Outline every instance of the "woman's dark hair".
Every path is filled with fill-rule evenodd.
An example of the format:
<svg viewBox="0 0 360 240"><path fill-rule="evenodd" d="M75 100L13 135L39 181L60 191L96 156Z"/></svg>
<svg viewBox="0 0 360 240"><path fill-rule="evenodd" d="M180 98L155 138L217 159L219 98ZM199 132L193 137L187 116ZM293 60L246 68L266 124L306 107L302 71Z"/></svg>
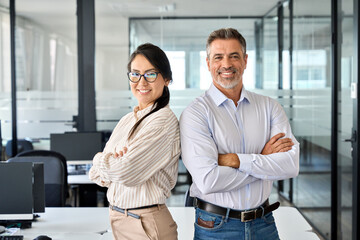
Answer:
<svg viewBox="0 0 360 240"><path fill-rule="evenodd" d="M127 66L129 73L131 70L131 64L135 58L139 54L143 56L160 72L163 77L165 81L169 81L172 82L172 73L169 60L163 50L156 46L150 43L146 43L141 45L131 54L130 59ZM132 128L129 133L128 140L132 137L135 131L140 124L146 117L155 112L168 105L170 99L170 95L168 87L164 86L163 92L161 96L157 99L155 101L151 111L144 116L139 120L138 120Z"/></svg>

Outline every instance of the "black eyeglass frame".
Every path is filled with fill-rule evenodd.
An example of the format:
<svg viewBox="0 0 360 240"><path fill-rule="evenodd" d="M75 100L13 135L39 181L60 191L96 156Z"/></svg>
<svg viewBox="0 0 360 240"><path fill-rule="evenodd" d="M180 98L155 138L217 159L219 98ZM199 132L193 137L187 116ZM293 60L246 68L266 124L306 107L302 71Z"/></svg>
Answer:
<svg viewBox="0 0 360 240"><path fill-rule="evenodd" d="M139 77L137 81L135 81L131 80L130 75L130 73L135 73L137 72L128 72L127 75L130 82L134 83L138 83L141 79L142 76L144 78L146 82L151 83L155 82L156 81L159 74L161 74L161 72L148 72L151 73L155 73L156 75L155 79L153 81L149 81L145 75L149 73L144 73L144 74L136 73L140 75L139 76Z"/></svg>

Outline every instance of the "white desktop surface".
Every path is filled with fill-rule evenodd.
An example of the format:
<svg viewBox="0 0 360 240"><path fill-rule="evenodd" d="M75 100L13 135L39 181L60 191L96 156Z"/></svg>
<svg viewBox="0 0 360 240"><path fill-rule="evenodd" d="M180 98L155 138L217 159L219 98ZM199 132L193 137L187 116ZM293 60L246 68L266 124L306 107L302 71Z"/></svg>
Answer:
<svg viewBox="0 0 360 240"><path fill-rule="evenodd" d="M92 164L93 160L67 160L67 165L81 165L88 164Z"/></svg>
<svg viewBox="0 0 360 240"><path fill-rule="evenodd" d="M293 207L280 207L272 213L273 214L278 231L280 239L285 240L289 239L290 240L318 240L319 238L312 230L311 226L305 219L297 209Z"/></svg>
<svg viewBox="0 0 360 240"><path fill-rule="evenodd" d="M87 174L83 174L81 175L68 175L68 184L96 184L93 182L89 179L89 175Z"/></svg>
<svg viewBox="0 0 360 240"><path fill-rule="evenodd" d="M68 175L68 184L77 184L75 185L82 184L96 184L90 180L87 172L86 174L74 175ZM71 167L78 165L91 164L92 164L92 160L83 160L79 161L69 160L67 161L68 171L69 172L71 172Z"/></svg>
<svg viewBox="0 0 360 240"><path fill-rule="evenodd" d="M108 208L46 208L45 213L39 214L40 216L37 221L33 223L32 228L21 230L20 234L24 235L24 240L31 240L40 235L46 235L50 237L54 240L92 240L94 239L111 240L112 238L109 221L109 212ZM289 207L281 207L273 213L279 231L280 239L303 240L319 239L315 233L311 232L312 228L295 208ZM178 240L189 240L193 239L195 210L191 207L168 207L171 213L178 226ZM99 232L106 232L102 236Z"/></svg>

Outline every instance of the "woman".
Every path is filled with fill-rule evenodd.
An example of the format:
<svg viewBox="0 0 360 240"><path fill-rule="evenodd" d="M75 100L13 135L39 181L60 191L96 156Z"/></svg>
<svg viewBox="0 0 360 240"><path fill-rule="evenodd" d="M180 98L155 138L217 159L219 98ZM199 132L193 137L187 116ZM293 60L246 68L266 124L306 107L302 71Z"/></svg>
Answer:
<svg viewBox="0 0 360 240"><path fill-rule="evenodd" d="M168 105L170 96L168 86L172 79L172 74L169 62L164 52L156 46L148 43L139 46L131 56L128 65L128 77L130 81L131 90L138 102L133 112L126 115L119 121L103 151L95 155L89 175L90 179L99 185L108 187L107 196L110 207L110 221L114 238L119 239L177 239L177 226L166 206L165 201L170 195L170 191L175 185L177 179L178 165L178 160L180 153L180 142L178 120Z"/></svg>

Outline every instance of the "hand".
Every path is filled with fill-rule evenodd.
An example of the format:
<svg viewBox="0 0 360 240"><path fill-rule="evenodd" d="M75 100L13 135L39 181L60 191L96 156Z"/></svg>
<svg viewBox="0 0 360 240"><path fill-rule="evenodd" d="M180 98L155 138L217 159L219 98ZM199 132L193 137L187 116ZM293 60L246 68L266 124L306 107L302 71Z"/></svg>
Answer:
<svg viewBox="0 0 360 240"><path fill-rule="evenodd" d="M233 153L230 153L226 154L219 154L218 157L218 165L221 166L226 166L235 168L239 168L240 166L240 161L237 154Z"/></svg>
<svg viewBox="0 0 360 240"><path fill-rule="evenodd" d="M287 138L279 139L285 136L285 134L283 133L279 133L274 136L267 142L262 151L261 154L264 155L273 154L271 153L285 152L291 150L291 149L294 144L291 139L292 138Z"/></svg>
<svg viewBox="0 0 360 240"><path fill-rule="evenodd" d="M114 157L116 158L119 157L123 157L124 153L125 155L127 151L127 147L123 147L123 149L119 151L114 153Z"/></svg>

